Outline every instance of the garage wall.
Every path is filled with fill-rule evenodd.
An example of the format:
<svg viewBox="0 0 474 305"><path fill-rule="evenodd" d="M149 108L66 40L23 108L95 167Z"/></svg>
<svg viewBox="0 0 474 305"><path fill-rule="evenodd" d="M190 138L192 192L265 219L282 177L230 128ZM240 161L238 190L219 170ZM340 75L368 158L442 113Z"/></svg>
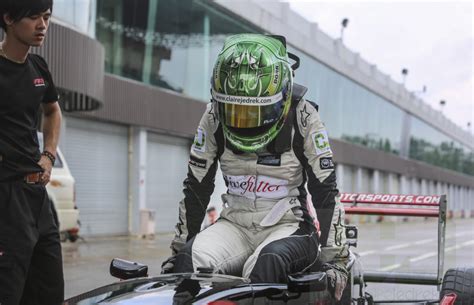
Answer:
<svg viewBox="0 0 474 305"><path fill-rule="evenodd" d="M146 203L147 209L151 209L156 210L155 227L156 232L168 232L173 231L178 219L178 203L183 197L182 189L183 181L187 175L190 141L182 138L172 137L149 133L147 147L147 168Z"/></svg>
<svg viewBox="0 0 474 305"><path fill-rule="evenodd" d="M82 235L116 235L128 233L128 130L125 126L69 117L67 117L62 146L64 150L65 158L76 181L76 200L80 213L81 227L80 231Z"/></svg>

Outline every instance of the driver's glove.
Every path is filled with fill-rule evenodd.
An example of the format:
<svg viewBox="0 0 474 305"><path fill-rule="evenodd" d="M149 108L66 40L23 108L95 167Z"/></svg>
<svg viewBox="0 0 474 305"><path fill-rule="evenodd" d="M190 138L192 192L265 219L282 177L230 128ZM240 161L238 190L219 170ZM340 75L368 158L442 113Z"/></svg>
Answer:
<svg viewBox="0 0 474 305"><path fill-rule="evenodd" d="M161 266L161 274L173 273L175 261L176 261L176 255L173 255L164 261Z"/></svg>
<svg viewBox="0 0 474 305"><path fill-rule="evenodd" d="M332 263L324 263L322 266L322 271L325 271L328 279L328 288L334 298L338 301L341 299L343 292L347 282L348 277L348 273L346 268L342 267L339 265Z"/></svg>

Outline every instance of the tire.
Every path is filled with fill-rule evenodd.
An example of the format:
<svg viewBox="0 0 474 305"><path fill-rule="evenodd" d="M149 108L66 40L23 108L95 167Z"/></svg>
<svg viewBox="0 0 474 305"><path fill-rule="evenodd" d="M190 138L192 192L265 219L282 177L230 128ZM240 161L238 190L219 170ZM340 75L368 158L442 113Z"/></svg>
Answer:
<svg viewBox="0 0 474 305"><path fill-rule="evenodd" d="M451 293L455 293L457 296L455 303L455 305L470 305L474 304L474 267L469 268L456 268L447 270L443 278L443 280L440 295L441 300L444 295Z"/></svg>

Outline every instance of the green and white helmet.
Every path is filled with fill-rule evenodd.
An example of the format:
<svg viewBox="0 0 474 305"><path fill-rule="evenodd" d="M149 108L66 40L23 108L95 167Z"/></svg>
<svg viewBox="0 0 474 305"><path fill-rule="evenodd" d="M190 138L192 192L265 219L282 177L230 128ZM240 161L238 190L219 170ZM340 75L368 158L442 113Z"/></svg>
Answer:
<svg viewBox="0 0 474 305"><path fill-rule="evenodd" d="M214 107L222 124L225 137L236 148L245 152L255 152L263 148L277 136L283 126L290 108L293 84L293 76L285 44L277 38L258 34L240 34L228 37L214 67L211 85L211 91Z"/></svg>

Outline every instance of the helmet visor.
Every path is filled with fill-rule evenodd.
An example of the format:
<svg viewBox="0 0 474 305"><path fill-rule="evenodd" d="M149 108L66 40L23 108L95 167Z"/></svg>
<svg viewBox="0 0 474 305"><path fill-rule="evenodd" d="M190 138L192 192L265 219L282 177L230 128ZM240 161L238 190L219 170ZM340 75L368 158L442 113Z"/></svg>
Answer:
<svg viewBox="0 0 474 305"><path fill-rule="evenodd" d="M272 96L260 97L256 97L234 96L218 93L213 90L212 95L213 99L216 103L220 121L228 127L237 128L254 128L259 127L277 122L283 112L285 103L282 92Z"/></svg>

